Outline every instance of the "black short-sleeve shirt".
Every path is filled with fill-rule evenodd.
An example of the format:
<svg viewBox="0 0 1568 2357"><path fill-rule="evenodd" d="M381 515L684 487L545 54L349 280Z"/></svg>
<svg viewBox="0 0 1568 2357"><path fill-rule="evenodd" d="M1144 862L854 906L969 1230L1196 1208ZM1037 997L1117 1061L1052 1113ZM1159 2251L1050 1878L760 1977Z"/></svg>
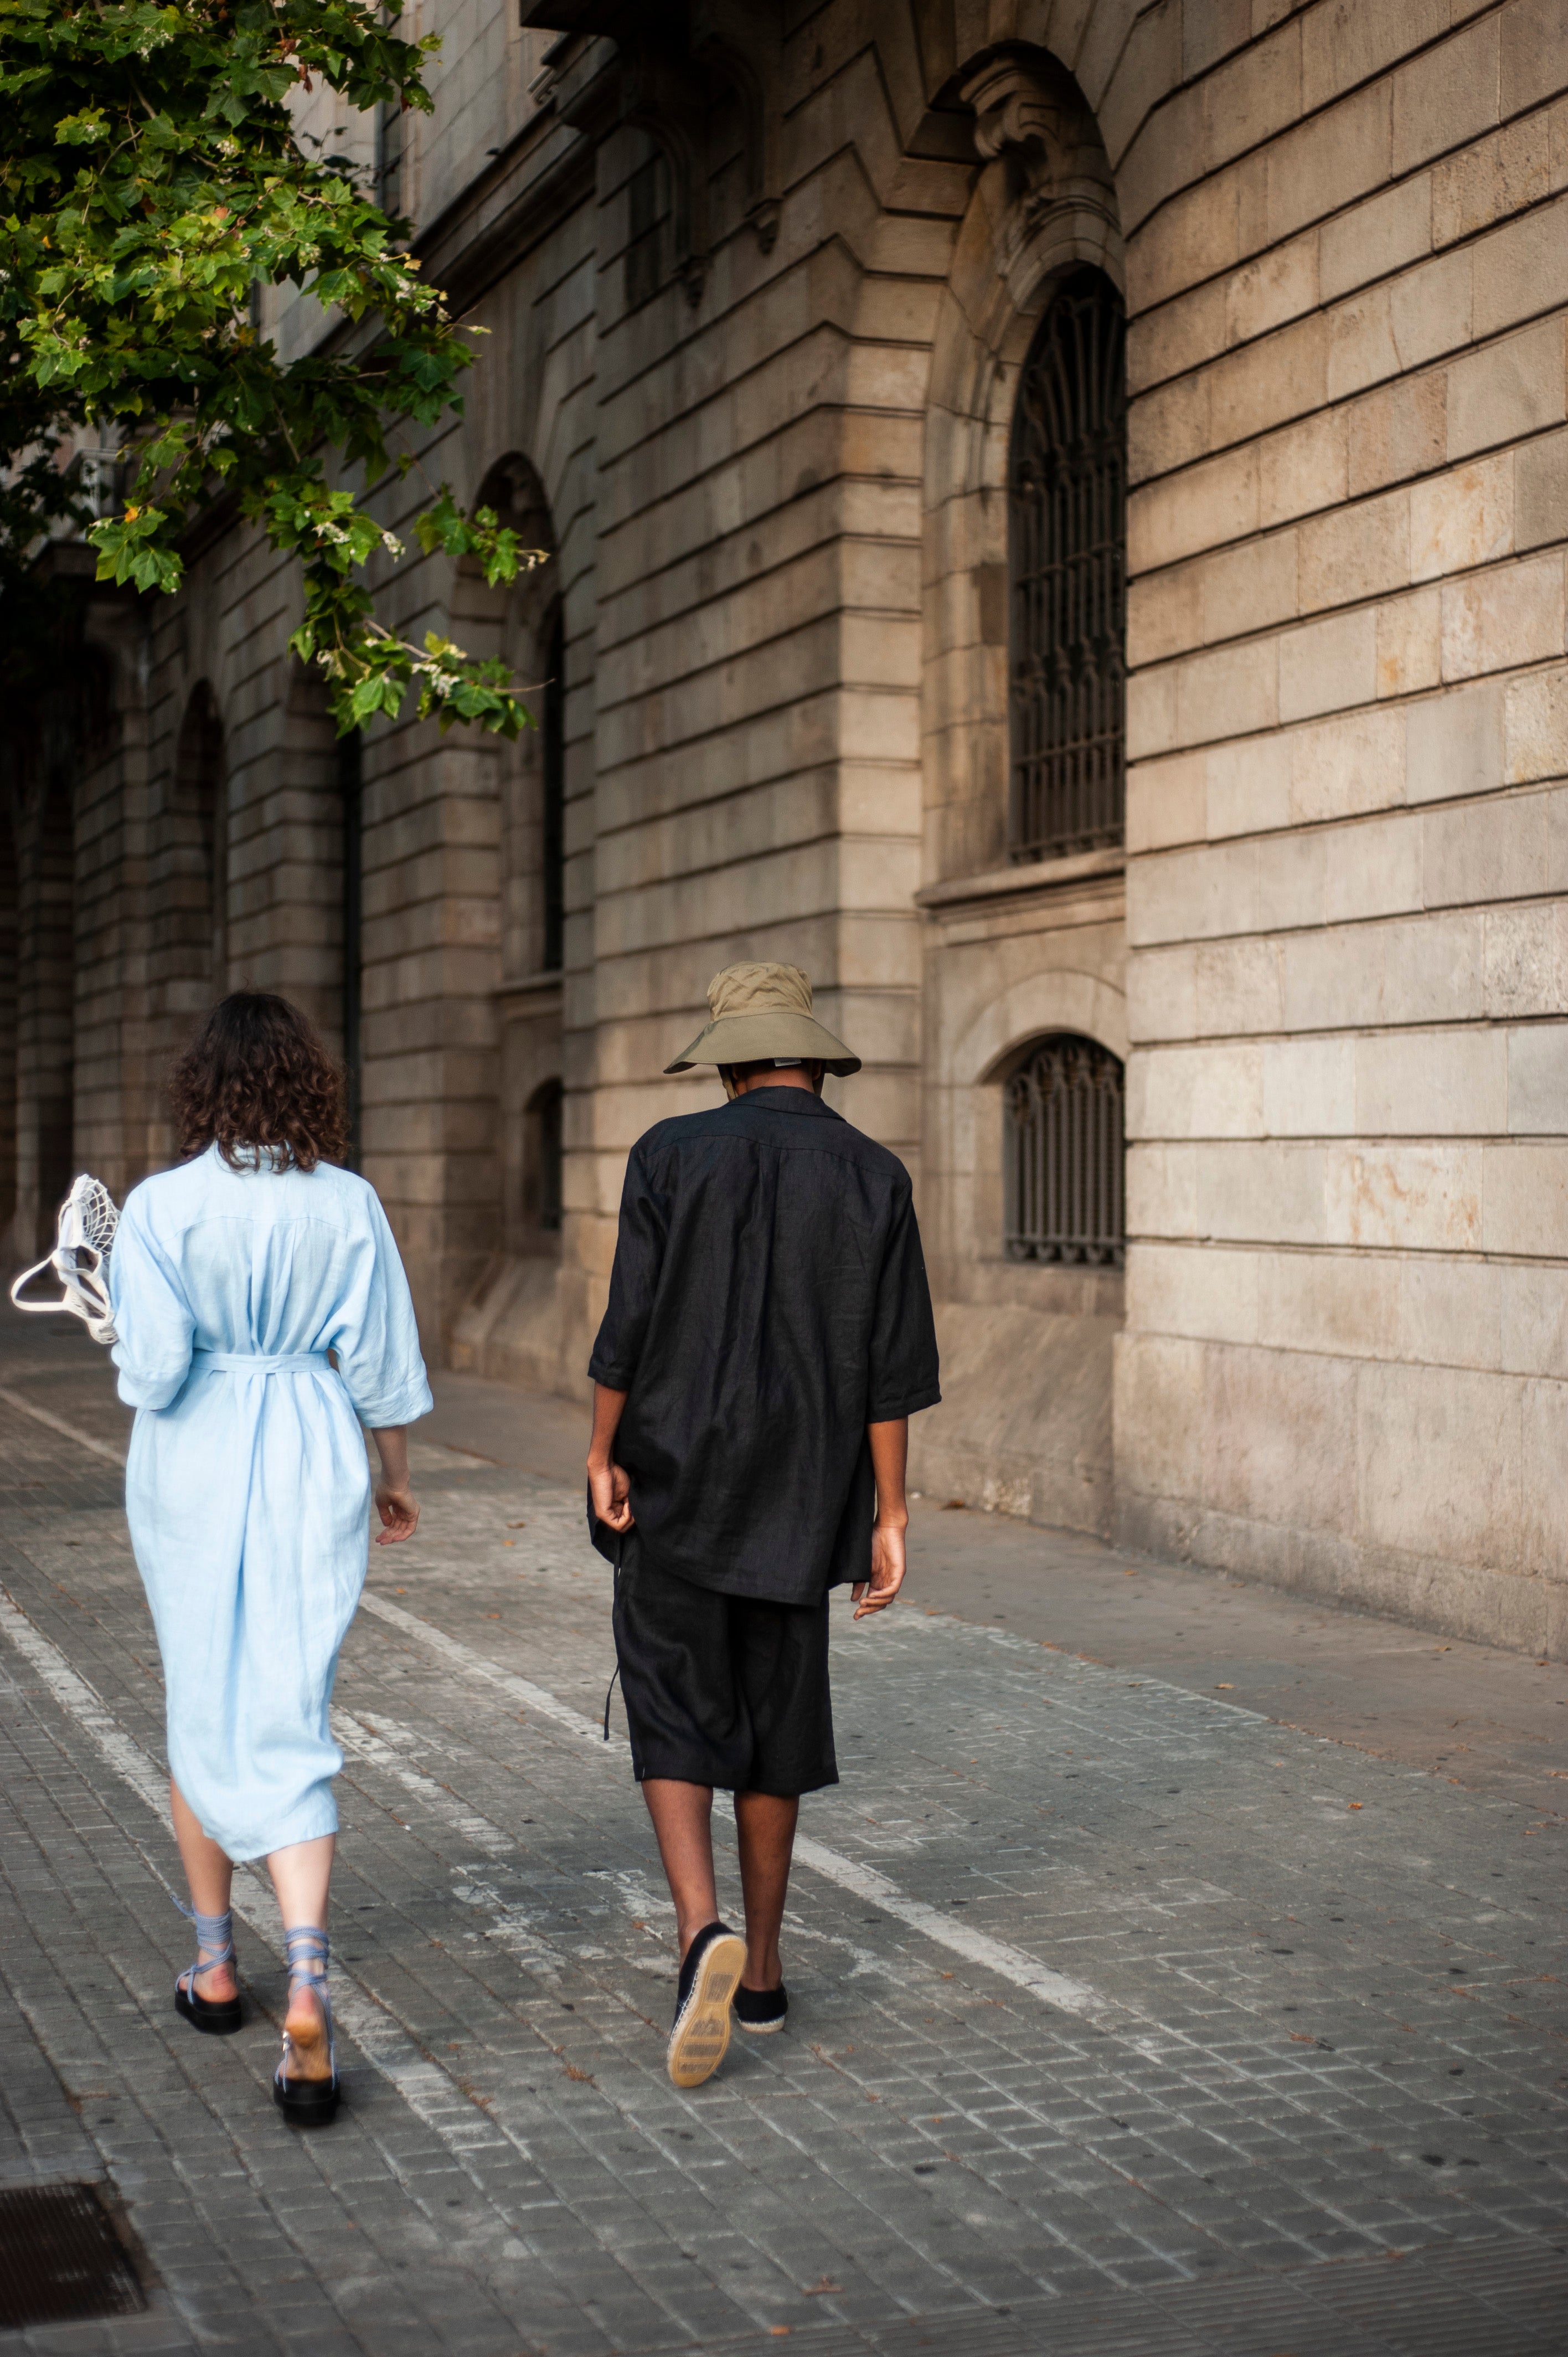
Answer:
<svg viewBox="0 0 1568 2357"><path fill-rule="evenodd" d="M866 1577L875 1497L865 1426L934 1405L940 1396L934 1322L908 1170L808 1091L782 1086L750 1092L717 1109L660 1122L639 1141L628 1158L609 1299L588 1370L595 1380L629 1394L616 1444L646 1555L662 1568L724 1593L814 1605L831 1585ZM599 1526L595 1543L613 1554L613 1536Z"/></svg>

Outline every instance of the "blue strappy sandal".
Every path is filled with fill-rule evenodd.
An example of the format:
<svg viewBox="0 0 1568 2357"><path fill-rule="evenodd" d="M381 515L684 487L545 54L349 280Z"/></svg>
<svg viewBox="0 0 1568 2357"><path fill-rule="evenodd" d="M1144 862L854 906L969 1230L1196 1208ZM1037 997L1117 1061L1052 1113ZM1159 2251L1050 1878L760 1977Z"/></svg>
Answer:
<svg viewBox="0 0 1568 2357"><path fill-rule="evenodd" d="M302 1982L313 1987L320 2004L328 2069L328 2076L308 2078L289 2074L287 2066L291 2054L303 2049L285 2032L284 2055L274 2080L274 2099L287 2122L297 2126L325 2126L335 2117L341 2090L336 2066L333 2017L327 1979L330 1945L325 1930L306 1926L285 1932L285 1942L291 1993Z"/></svg>
<svg viewBox="0 0 1568 2357"><path fill-rule="evenodd" d="M228 2036L242 2027L242 2011L239 1996L220 2000L206 1999L195 1986L199 1975L235 1961L231 1911L215 1916L203 1914L176 1900L175 1904L195 1924L198 1940L198 1959L177 1977L175 1992L176 2010L198 2030L207 2034ZM203 1962L200 1951L209 1951Z"/></svg>

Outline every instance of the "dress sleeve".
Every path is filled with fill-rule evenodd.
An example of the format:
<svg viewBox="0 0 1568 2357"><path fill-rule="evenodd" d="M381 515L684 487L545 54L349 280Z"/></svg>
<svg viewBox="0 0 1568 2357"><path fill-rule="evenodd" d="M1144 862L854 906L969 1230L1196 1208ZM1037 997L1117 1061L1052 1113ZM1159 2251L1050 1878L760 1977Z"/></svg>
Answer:
<svg viewBox="0 0 1568 2357"><path fill-rule="evenodd" d="M880 1274L872 1326L866 1415L868 1423L890 1422L940 1403L939 1356L929 1290L913 1201L908 1189L901 1189L896 1202Z"/></svg>
<svg viewBox="0 0 1568 2357"><path fill-rule="evenodd" d="M110 1257L110 1291L117 1339L111 1354L119 1371L118 1394L129 1406L156 1410L168 1406L183 1387L190 1370L195 1320L175 1265L147 1222L142 1189L129 1196L117 1227Z"/></svg>
<svg viewBox="0 0 1568 2357"><path fill-rule="evenodd" d="M642 1354L663 1262L667 1228L664 1204L654 1189L639 1146L629 1156L620 1209L618 1239L607 1308L587 1369L591 1379L612 1389L629 1392Z"/></svg>
<svg viewBox="0 0 1568 2357"><path fill-rule="evenodd" d="M431 1411L432 1403L407 1277L389 1224L374 1191L367 1188L367 1232L344 1303L326 1340L337 1357L338 1371L360 1422L371 1430L408 1425Z"/></svg>

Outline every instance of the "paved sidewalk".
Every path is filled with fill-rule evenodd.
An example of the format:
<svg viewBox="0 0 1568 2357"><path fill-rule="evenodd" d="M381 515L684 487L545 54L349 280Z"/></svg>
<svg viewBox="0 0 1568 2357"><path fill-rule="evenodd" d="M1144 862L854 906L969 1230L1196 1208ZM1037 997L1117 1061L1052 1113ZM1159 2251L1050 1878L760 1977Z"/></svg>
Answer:
<svg viewBox="0 0 1568 2357"><path fill-rule="evenodd" d="M671 1914L621 1743L596 1737L609 1666L607 1575L583 1535L580 1419L570 1407L450 1377L416 1447L425 1522L415 1544L378 1556L339 1682L344 1835L335 1908L348 2104L328 2135L291 2136L266 2101L284 1985L274 1909L256 1873L238 1878L242 1965L253 2020L234 2040L194 2039L172 2013L171 1983L188 1949L165 1813L158 1665L117 1501L124 1426L102 1355L73 1330L6 1317L0 1332L0 1858L14 1898L0 1924L0 2186L81 2179L112 2186L144 2254L148 2308L113 2323L38 2329L0 2345L52 2351L548 2354L759 2350L787 2338L814 2357L1385 2357L1556 2352L1568 2336L1568 2010L1563 2000L1563 1672L928 1502L918 1510L910 1604L833 1640L843 1787L810 1801L788 1932L789 2032L736 2045L717 2080L684 2096L661 2071L674 1969Z"/></svg>

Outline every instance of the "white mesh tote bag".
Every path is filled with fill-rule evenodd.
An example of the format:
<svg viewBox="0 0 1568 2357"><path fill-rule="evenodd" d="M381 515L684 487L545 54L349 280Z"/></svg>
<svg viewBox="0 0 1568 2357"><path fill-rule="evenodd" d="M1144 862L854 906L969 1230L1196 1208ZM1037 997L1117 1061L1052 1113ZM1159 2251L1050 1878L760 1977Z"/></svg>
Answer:
<svg viewBox="0 0 1568 2357"><path fill-rule="evenodd" d="M82 1319L94 1341L107 1346L116 1341L108 1287L108 1266L119 1214L106 1187L85 1172L76 1178L59 1211L56 1245L46 1257L16 1277L10 1288L10 1298L16 1308L34 1314L70 1313ZM64 1298L29 1302L21 1297L24 1287L51 1268L61 1285Z"/></svg>

